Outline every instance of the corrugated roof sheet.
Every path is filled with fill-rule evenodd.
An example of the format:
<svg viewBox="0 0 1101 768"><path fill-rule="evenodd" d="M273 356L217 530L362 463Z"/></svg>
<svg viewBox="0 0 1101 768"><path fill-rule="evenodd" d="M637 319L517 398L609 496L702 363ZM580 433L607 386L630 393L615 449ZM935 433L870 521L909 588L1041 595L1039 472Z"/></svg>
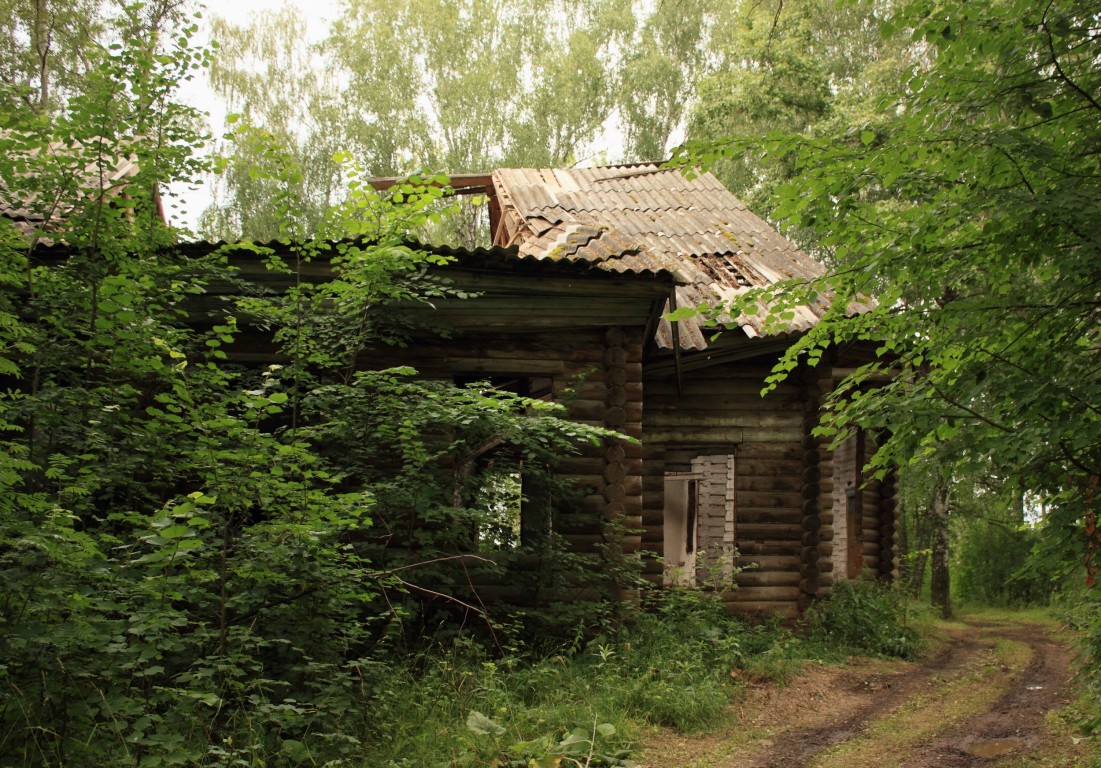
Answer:
<svg viewBox="0 0 1101 768"><path fill-rule="evenodd" d="M53 232L71 211L71 206L67 204L58 205L54 199L44 199L39 192L27 187L23 179L30 177L32 164L40 155L59 156L72 164L69 193L95 199L98 195L117 196L125 190L129 179L139 172L138 158L124 144L115 143L110 148L112 156L102 157L103 148L92 142L85 144L79 141L68 143L55 141L43 146L35 146L28 140L32 146L21 154L29 169L13 174L12 178L0 178L0 216L11 220L23 235L32 236L37 231Z"/></svg>
<svg viewBox="0 0 1101 768"><path fill-rule="evenodd" d="M754 215L709 172L689 179L676 170L644 165L579 169L499 169L491 175L503 212L513 211L521 220L520 228L509 233L507 245L516 245L521 258L591 262L606 270L625 273L671 272L684 284L676 290L677 306L695 306L730 300L749 289L791 279L812 279L824 273L821 266L761 219ZM780 329L769 329L770 333L806 330L818 321L823 307L803 307ZM706 349L706 335L696 321L678 323L681 348ZM738 318L743 331L751 338L765 333L764 312ZM663 320L657 335L659 346L672 347L672 328Z"/></svg>

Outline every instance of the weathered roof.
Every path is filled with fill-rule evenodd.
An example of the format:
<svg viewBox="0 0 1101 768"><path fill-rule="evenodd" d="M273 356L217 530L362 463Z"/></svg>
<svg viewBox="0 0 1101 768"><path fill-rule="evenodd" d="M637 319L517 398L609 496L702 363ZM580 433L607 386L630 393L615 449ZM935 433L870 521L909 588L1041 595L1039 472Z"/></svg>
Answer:
<svg viewBox="0 0 1101 768"><path fill-rule="evenodd" d="M139 172L137 156L126 147L115 143L110 147L110 154L105 155L94 139L87 143L54 141L44 145L35 143L34 138L8 131L3 134L4 138L15 138L14 144L17 148L13 155L18 160L11 178L0 177L0 217L10 219L23 235L32 236L37 232L55 231L73 208L64 195L44 195L25 181L33 178L35 165L43 161L42 155L59 158L67 165L67 175L59 174L59 182L69 187L67 197L71 198L73 193L91 199L103 196L117 196L124 192L131 178Z"/></svg>
<svg viewBox="0 0 1101 768"><path fill-rule="evenodd" d="M499 169L492 176L500 212L493 236L495 245L517 246L520 258L593 262L605 270L627 273L669 271L684 284L675 289L677 306L696 306L729 300L753 287L767 286L788 279L811 279L822 275L824 268L753 213L708 172L688 180L681 172L649 164L569 170ZM822 307L802 307L783 328L764 330L765 312L738 317L738 323L748 336L806 330L818 321ZM706 349L705 332L691 319L678 324L682 349ZM656 337L660 347L672 347L672 327L664 319Z"/></svg>

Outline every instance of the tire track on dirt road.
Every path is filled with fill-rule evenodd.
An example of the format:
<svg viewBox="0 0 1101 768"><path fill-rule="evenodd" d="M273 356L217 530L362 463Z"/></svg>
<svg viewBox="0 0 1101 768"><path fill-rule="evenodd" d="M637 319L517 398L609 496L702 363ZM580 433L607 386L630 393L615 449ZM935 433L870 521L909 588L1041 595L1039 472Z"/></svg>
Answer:
<svg viewBox="0 0 1101 768"><path fill-rule="evenodd" d="M915 663L857 660L850 668L809 667L787 687L765 686L750 689L721 730L700 736L654 735L637 764L639 768L821 768L872 766L967 768L991 765L993 760L1008 755L1023 755L1046 746L1045 716L1070 702L1071 652L1041 625L1012 622L981 623L959 624L942 632L948 644L930 659Z"/></svg>
<svg viewBox="0 0 1101 768"><path fill-rule="evenodd" d="M1040 747L1048 736L1045 719L1048 712L1060 709L1070 703L1071 653L1065 646L1052 640L1040 626L1001 628L996 633L998 637L1028 644L1033 654L1029 666L1015 675L1008 689L989 709L954 726L932 741L920 745L901 765L905 768L924 768L929 765L947 768L969 768L988 764L994 759L1027 752Z"/></svg>

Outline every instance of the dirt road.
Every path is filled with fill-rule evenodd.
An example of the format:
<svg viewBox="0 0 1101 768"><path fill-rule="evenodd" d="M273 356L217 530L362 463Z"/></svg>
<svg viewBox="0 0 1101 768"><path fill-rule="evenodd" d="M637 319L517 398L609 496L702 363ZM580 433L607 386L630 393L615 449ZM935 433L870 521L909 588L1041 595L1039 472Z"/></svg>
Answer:
<svg viewBox="0 0 1101 768"><path fill-rule="evenodd" d="M1047 715L1069 704L1072 652L1043 625L1001 620L961 622L944 625L942 646L923 660L915 663L859 660L843 668L812 664L787 687L753 686L731 711L727 722L719 731L689 737L662 730L651 734L637 763L642 768L850 768L896 766L900 768L998 766L1101 766L1101 744L1053 727Z"/></svg>

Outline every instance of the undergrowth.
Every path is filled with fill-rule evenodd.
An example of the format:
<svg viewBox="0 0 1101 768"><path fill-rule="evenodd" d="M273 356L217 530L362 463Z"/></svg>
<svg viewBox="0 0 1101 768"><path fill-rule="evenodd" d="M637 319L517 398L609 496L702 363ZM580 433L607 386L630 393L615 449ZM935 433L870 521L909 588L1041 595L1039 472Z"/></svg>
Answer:
<svg viewBox="0 0 1101 768"><path fill-rule="evenodd" d="M920 648L920 635L914 627L907 623L907 605L905 597L897 590L870 581L840 581L834 585L829 599L817 602L807 611L808 636L811 640L835 649L868 654L913 659Z"/></svg>
<svg viewBox="0 0 1101 768"><path fill-rule="evenodd" d="M364 764L388 766L436 765L447 766L529 765L529 760L560 758L593 767L623 765L643 726L660 724L691 732L715 723L737 689L730 674L767 635L777 635L780 630L758 630L726 613L718 599L703 592L670 591L661 595L651 611L638 613L632 620L590 638L518 648L499 656L468 636L456 637L446 646L435 647L380 674L371 705L376 729L376 739L369 745Z"/></svg>
<svg viewBox="0 0 1101 768"><path fill-rule="evenodd" d="M626 622L592 637L514 647L503 655L465 634L400 662L378 667L370 704L376 734L367 747L363 765L403 768L410 766L624 766L644 727L661 725L687 733L713 727L747 680L783 682L808 659L835 659L851 653L910 656L916 648L916 633L904 623L901 608L893 593L864 585L836 587L833 599L817 604L807 624L793 631L777 622L753 624L729 614L715 592L669 589L652 596L649 605Z"/></svg>

